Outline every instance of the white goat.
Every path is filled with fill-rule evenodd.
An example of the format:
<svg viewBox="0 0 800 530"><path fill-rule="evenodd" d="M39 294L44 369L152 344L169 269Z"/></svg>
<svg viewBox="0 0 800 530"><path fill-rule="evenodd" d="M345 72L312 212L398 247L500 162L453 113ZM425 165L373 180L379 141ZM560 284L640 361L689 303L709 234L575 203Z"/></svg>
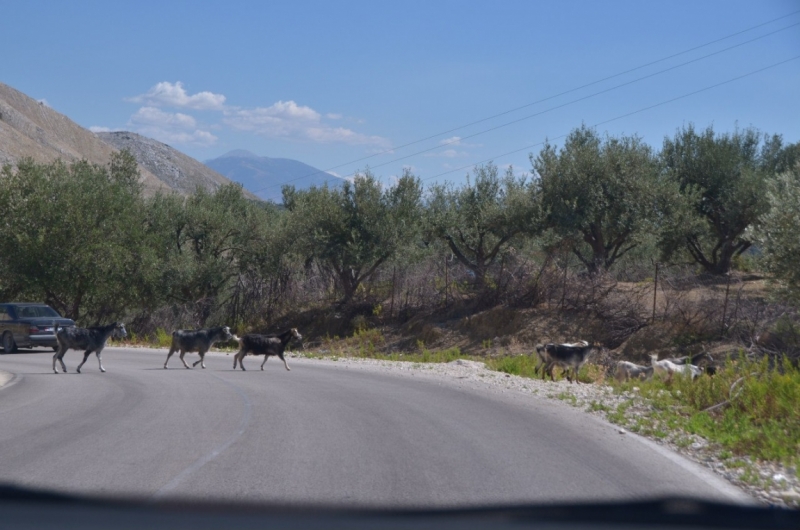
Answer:
<svg viewBox="0 0 800 530"><path fill-rule="evenodd" d="M618 361L616 365L615 374L616 380L620 382L626 381L632 378L645 380L651 378L655 368L640 365L627 361Z"/></svg>
<svg viewBox="0 0 800 530"><path fill-rule="evenodd" d="M658 374L667 381L671 381L673 374L677 373L690 375L692 379L702 374L702 369L696 366L689 364L679 365L667 360L663 360L659 361L657 354L650 354L651 362L654 373Z"/></svg>

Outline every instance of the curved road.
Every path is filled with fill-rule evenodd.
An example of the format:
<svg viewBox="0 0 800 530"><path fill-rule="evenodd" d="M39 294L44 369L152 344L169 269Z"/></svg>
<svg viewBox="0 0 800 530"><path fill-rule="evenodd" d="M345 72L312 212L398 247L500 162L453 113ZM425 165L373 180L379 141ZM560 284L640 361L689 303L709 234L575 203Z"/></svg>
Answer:
<svg viewBox="0 0 800 530"><path fill-rule="evenodd" d="M74 372L81 352L69 351L64 358L70 373L56 375L51 372L52 352L23 352L0 356L0 370L16 374L0 392L0 483L91 494L271 502L394 507L475 505L584 500L633 500L666 495L694 496L730 502L747 502L746 496L695 465L633 435L620 435L612 426L569 406L515 393L496 394L438 381L358 370L311 360L293 360L291 373L273 359L260 371L260 359L247 358L248 372L232 371L232 355L207 354L205 369L186 370L173 356L169 371L162 368L167 350L107 348L104 353L105 373L100 373L93 355L79 375Z"/></svg>

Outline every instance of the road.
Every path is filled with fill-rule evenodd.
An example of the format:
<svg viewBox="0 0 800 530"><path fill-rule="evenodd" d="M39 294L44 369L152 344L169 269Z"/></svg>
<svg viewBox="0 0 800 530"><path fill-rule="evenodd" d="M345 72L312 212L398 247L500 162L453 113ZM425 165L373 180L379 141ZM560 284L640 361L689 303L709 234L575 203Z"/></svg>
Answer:
<svg viewBox="0 0 800 530"><path fill-rule="evenodd" d="M100 373L94 355L77 375L74 370L82 354L71 350L64 358L70 373L57 375L51 371L52 353L43 351L0 355L0 370L16 374L0 392L0 482L69 492L154 498L179 498L382 507L455 506L585 500L635 500L667 495L680 495L732 502L746 502L745 496L697 466L633 435L621 435L613 426L569 406L531 396L491 393L438 381L365 371L304 359L291 360L291 373L273 359L260 371L260 359L245 358L246 372L232 370L232 355L208 354L205 369L185 370L174 355L169 371L162 368L167 350L108 348L102 356L107 373Z"/></svg>

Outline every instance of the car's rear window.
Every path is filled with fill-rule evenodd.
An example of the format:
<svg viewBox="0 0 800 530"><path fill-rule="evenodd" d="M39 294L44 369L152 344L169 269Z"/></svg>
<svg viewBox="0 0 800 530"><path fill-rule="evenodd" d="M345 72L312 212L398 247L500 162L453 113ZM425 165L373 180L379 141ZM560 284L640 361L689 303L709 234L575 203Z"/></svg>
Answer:
<svg viewBox="0 0 800 530"><path fill-rule="evenodd" d="M37 316L44 317L61 317L55 310L48 306L36 306Z"/></svg>
<svg viewBox="0 0 800 530"><path fill-rule="evenodd" d="M44 306L24 306L17 309L20 318L49 317L60 317L60 315L53 309L48 306L42 305Z"/></svg>

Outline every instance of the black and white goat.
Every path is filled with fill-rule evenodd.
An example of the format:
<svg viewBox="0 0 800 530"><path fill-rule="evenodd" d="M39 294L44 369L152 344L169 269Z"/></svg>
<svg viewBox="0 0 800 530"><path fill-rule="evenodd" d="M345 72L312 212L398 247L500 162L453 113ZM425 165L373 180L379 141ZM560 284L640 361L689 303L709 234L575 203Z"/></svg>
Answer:
<svg viewBox="0 0 800 530"><path fill-rule="evenodd" d="M264 360L261 365L261 370L264 370L264 365L270 356L278 356L284 363L286 370L290 370L284 356L285 348L292 339L302 340L302 336L295 327L278 335L270 335L248 334L242 336L238 339L240 346L239 351L235 354L233 368L235 369L238 363L242 370L245 370L242 361L246 354L258 355L264 355Z"/></svg>
<svg viewBox="0 0 800 530"><path fill-rule="evenodd" d="M55 324L55 333L58 344L58 349L53 357L53 370L57 374L56 361L60 362L63 372L68 372L62 358L68 349L84 350L84 359L78 366L76 370L78 374L91 353L95 351L99 364L100 371L105 372L102 362L101 353L109 337L113 337L119 339L127 337L127 333L124 324L119 321L106 326L85 328L71 327L59 328L59 324Z"/></svg>
<svg viewBox="0 0 800 530"><path fill-rule="evenodd" d="M570 376L570 370L574 375L574 379L577 380L579 370L588 359L588 357L597 349L586 341L580 341L576 343L555 344L551 343L543 345L537 345L536 349L541 358L546 360L547 364L544 367L544 374L549 375L554 382L553 368L558 366L564 369L566 377L571 383L575 381Z"/></svg>
<svg viewBox="0 0 800 530"><path fill-rule="evenodd" d="M185 352L199 352L200 359L192 364L192 368L199 363L204 370L204 356L215 342L222 342L234 339L228 326L205 329L195 330L175 330L172 334L172 341L171 346L164 364L166 370L169 359L176 351L180 351L179 357L186 369L190 368L184 359Z"/></svg>

